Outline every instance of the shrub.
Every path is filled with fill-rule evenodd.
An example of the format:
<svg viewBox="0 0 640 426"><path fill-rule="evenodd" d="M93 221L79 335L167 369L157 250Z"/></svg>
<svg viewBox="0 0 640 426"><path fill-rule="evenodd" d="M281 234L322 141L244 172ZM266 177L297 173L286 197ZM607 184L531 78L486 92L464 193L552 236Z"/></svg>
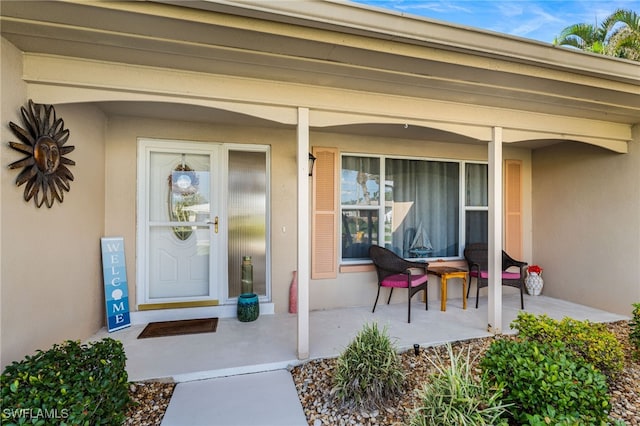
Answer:
<svg viewBox="0 0 640 426"><path fill-rule="evenodd" d="M386 328L380 331L375 323L371 325L366 324L337 360L337 365L334 379L335 385L332 392L343 405L368 409L376 407L382 407L388 399L400 393L405 377L398 354L386 333Z"/></svg>
<svg viewBox="0 0 640 426"><path fill-rule="evenodd" d="M630 322L630 330L629 339L631 344L634 349L634 357L638 360L640 360L640 303L635 303L637 304L633 304L633 316Z"/></svg>
<svg viewBox="0 0 640 426"><path fill-rule="evenodd" d="M72 341L68 341L61 345L55 345L47 351L37 351L35 355L26 357L20 362L14 362L5 368L2 375L1 395L2 399L2 424L73 425L121 425L125 419L125 411L130 402L128 390L128 378L125 368L126 357L121 342L108 338L92 344L82 344Z"/></svg>
<svg viewBox="0 0 640 426"><path fill-rule="evenodd" d="M540 414L530 415L526 415L528 423L525 423L530 426L546 426L550 425L557 426L582 426L579 419L574 416L568 415L558 415L552 407L548 407Z"/></svg>
<svg viewBox="0 0 640 426"><path fill-rule="evenodd" d="M536 316L529 313L520 313L510 327L517 329L521 338L533 340L543 343L564 342L569 349L586 362L594 366L612 380L624 368L624 354L622 346L613 333L607 330L606 325L567 318L557 321L545 315Z"/></svg>
<svg viewBox="0 0 640 426"><path fill-rule="evenodd" d="M525 340L504 340L493 341L480 363L484 379L496 386L504 386L504 401L516 405L512 411L518 424L526 424L529 420L527 415L533 415L552 410L561 418L567 419L576 418L579 424L599 424L607 419L607 414L610 407L607 385L605 376L593 366L581 360L561 342L551 344Z"/></svg>
<svg viewBox="0 0 640 426"><path fill-rule="evenodd" d="M555 410L548 406L549 410L545 410L545 414L527 415L528 423L525 425L532 426L585 426L581 419L577 418L574 416L560 415L556 415ZM615 426L628 426L623 420L613 419L609 422L601 422L598 426L606 426L610 425Z"/></svg>
<svg viewBox="0 0 640 426"><path fill-rule="evenodd" d="M450 361L450 365L438 355L435 360L429 359L436 370L436 372L418 393L419 406L410 422L410 426L450 425L456 426L465 425L507 425L506 420L500 420L507 412L507 406L501 403L502 393L502 388L491 388L484 381L474 378L472 368L473 360L470 359L470 347L466 353L461 352L454 354L451 346L447 344L447 350Z"/></svg>

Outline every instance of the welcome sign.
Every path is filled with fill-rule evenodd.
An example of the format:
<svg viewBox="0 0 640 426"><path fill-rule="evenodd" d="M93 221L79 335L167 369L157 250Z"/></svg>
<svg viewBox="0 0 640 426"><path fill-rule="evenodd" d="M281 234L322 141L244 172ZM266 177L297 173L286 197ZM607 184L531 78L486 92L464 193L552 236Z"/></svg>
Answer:
<svg viewBox="0 0 640 426"><path fill-rule="evenodd" d="M101 238L102 259L106 308L107 323L108 331L111 332L130 326L130 319L128 295L128 290L124 251L124 242L122 237L114 237L110 238Z"/></svg>

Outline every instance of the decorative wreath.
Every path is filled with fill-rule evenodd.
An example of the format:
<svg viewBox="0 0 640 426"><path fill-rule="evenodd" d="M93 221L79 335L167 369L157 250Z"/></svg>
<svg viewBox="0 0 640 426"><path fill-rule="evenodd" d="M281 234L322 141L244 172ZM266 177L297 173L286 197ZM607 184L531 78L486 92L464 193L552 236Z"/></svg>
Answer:
<svg viewBox="0 0 640 426"><path fill-rule="evenodd" d="M198 192L199 182L198 173L185 164L181 164L176 167L168 177L169 191L168 198L169 216L171 221L176 222L189 222L192 215L191 207L200 203L201 197ZM193 233L193 226L177 226L172 228L176 237L183 241L187 240Z"/></svg>

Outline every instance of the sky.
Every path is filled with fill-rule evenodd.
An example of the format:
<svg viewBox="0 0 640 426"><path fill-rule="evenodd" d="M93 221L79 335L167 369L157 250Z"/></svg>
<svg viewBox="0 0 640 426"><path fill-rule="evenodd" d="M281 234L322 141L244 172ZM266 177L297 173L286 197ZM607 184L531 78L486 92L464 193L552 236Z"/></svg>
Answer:
<svg viewBox="0 0 640 426"><path fill-rule="evenodd" d="M640 0L606 0L602 1L582 0L353 0L354 2L451 23L473 27L536 40L551 44L555 38L565 27L579 23L598 25L604 18L619 8L631 10L640 13Z"/></svg>

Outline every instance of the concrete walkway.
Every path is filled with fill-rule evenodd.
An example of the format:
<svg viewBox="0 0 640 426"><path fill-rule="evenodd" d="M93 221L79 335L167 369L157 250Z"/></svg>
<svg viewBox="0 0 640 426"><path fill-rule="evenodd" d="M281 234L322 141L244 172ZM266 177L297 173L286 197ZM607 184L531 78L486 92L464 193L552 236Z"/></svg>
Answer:
<svg viewBox="0 0 640 426"><path fill-rule="evenodd" d="M295 426L307 426L307 421L290 373L286 370L271 371L181 383L176 386L172 399L161 424L163 426Z"/></svg>

